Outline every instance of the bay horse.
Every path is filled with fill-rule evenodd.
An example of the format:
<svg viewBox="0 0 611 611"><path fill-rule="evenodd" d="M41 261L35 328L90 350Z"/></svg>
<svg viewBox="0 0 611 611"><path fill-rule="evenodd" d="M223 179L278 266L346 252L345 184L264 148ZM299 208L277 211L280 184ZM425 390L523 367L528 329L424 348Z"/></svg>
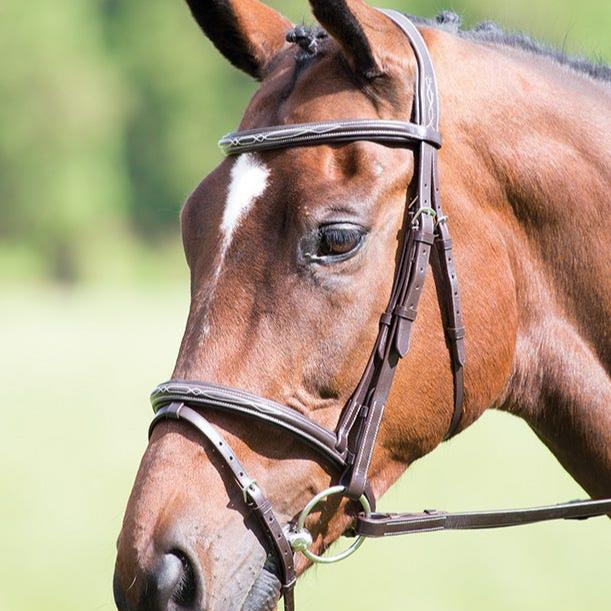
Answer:
<svg viewBox="0 0 611 611"><path fill-rule="evenodd" d="M593 498L611 496L611 399L609 321L611 313L608 195L610 69L555 54L520 36L506 36L490 23L470 32L460 32L455 16L445 12L434 22L418 22L437 75L443 143L439 156L440 192L454 237L454 257L462 288L462 315L469 344L464 370L464 401L456 432L464 430L488 408L502 409L522 417ZM205 380L269 398L333 430L367 362L393 282L399 245L404 243L406 190L413 197L418 159L410 149L367 140L264 151L227 158L201 182L185 203L181 217L184 248L191 275L191 307L172 380ZM165 419L156 424L136 478L120 534L114 584L115 600L120 611L154 609L260 610L276 608L281 584L266 541L248 513L248 486L240 492L225 465L235 457L215 450L185 421ZM413 47L388 16L359 0L309 1L322 29L299 27L257 0L187 0L194 18L228 61L262 83L242 118L241 129L347 119L403 121L412 116L417 68ZM371 494L378 497L416 460L444 441L455 405L452 371L434 282L425 283L409 352L398 368L369 468ZM336 483L337 473L311 448L267 425L210 409L208 440L224 439L267 496L281 527L291 523L311 498ZM354 522L350 501L333 499L308 523L313 551L321 553ZM300 575L311 563L299 556L296 569Z"/></svg>

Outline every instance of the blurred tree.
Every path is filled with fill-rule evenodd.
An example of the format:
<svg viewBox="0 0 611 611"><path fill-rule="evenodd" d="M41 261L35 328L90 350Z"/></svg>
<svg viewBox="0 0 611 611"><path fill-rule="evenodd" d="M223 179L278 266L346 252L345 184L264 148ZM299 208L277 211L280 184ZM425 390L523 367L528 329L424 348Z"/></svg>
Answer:
<svg viewBox="0 0 611 611"><path fill-rule="evenodd" d="M93 245L110 257L117 256L112 244L133 240L154 245L169 231L177 232L177 213L187 193L221 158L216 146L217 137L235 127L255 84L223 60L195 25L183 0L40 0L35 6L18 0L4 0L0 5L0 226L1 253L17 248L32 252L49 276L67 281L78 277ZM606 36L611 17L611 3L594 0L569 0L561 4L551 0L515 0L509 4L500 0L456 0L450 6L463 15L466 25L491 18L510 28L520 29L574 52L607 58L611 55L611 40ZM430 17L449 5L446 0L381 0L376 4ZM268 1L296 22L313 20L306 0Z"/></svg>
<svg viewBox="0 0 611 611"><path fill-rule="evenodd" d="M81 249L92 236L116 229L127 206L126 177L121 167L120 158L124 97L117 74L105 52L94 4L69 0L40 0L36 6L16 0L4 0L0 7L0 87L2 103L0 109L0 234L4 239L26 243L38 253L50 275L65 281L73 280L78 275L78 260Z"/></svg>
<svg viewBox="0 0 611 611"><path fill-rule="evenodd" d="M193 22L185 3L150 0L146 2L112 3L112 9L105 12L112 52L130 89L130 102L124 124L124 161L130 177L130 224L142 237L152 241L170 224L175 224L178 210L190 187L219 161L220 155L215 144L219 133L237 117L253 84L227 67Z"/></svg>

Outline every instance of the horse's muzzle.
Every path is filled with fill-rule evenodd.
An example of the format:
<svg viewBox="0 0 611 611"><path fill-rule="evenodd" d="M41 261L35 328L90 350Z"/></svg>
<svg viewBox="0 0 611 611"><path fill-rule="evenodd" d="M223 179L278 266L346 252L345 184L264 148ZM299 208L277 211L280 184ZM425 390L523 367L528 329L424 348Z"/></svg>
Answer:
<svg viewBox="0 0 611 611"><path fill-rule="evenodd" d="M151 567L140 579L135 575L128 584L129 575L121 575L116 569L113 581L113 592L118 611L201 611L205 609L203 576L197 560L193 560L181 551L174 549L170 552L161 554L151 562Z"/></svg>

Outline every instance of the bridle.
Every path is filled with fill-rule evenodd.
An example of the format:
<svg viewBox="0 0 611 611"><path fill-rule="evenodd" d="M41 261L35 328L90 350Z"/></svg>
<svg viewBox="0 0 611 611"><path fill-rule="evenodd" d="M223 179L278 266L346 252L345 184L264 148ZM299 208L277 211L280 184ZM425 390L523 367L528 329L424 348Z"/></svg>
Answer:
<svg viewBox="0 0 611 611"><path fill-rule="evenodd" d="M417 66L412 122L388 120L353 120L298 124L247 130L228 134L219 143L226 156L250 152L304 146L345 143L365 140L413 149L415 155L417 195L406 207L405 216L407 228L401 246L388 306L380 318L378 334L363 374L342 412L335 430L330 431L293 409L235 388L199 382L173 380L160 385L152 392L151 401L156 414L151 424L149 434L162 419L178 419L188 422L205 436L229 469L242 491L244 500L258 520L276 556L287 611L293 611L295 581L294 552L302 552L310 561L328 563L343 559L355 551L367 537L377 537L426 531L501 527L554 519L582 519L611 512L611 499L580 501L527 509L455 513L428 510L422 513L386 514L375 513L375 499L368 484L368 472L384 410L399 360L408 353L411 332L430 259L433 268L447 344L450 352L454 386L453 414L449 423L446 440L458 430L462 414L465 352L459 290L447 220L442 211L438 187L437 152L442 143L438 129L439 108L435 74L427 48L419 32L407 17L394 10L382 10L407 36L415 54ZM209 410L229 412L254 418L289 432L314 449L339 475L338 484L319 493L307 504L294 525L283 528L275 516L271 504L255 481L249 477L228 444L202 414ZM319 502L332 495L342 495L361 503L362 510L349 534L357 537L348 549L334 557L316 556L309 548L313 541L305 526L306 518Z"/></svg>

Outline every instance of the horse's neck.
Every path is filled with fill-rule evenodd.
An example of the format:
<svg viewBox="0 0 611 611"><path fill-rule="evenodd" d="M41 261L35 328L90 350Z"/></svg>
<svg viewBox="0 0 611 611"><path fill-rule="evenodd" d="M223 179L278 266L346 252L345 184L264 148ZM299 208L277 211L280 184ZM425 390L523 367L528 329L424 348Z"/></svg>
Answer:
<svg viewBox="0 0 611 611"><path fill-rule="evenodd" d="M519 72L514 82L515 100L506 100L505 116L514 116L498 135L493 134L495 155L492 159L514 222L507 233L508 243L512 245L515 271L525 285L530 284L530 299L545 292L545 315L553 311L570 322L591 345L607 370L611 367L611 344L605 340L611 308L606 280L610 264L606 242L611 226L609 217L606 213L610 178L608 163L609 141L605 136L611 129L608 114L609 94L593 95L598 86L585 78L550 64L550 76L544 81L544 74L528 66L526 83Z"/></svg>
<svg viewBox="0 0 611 611"><path fill-rule="evenodd" d="M611 259L607 242L611 227L608 204L611 175L609 168L611 87L554 64L552 60L511 49L477 47L477 52L469 64L465 75L455 77L454 98L449 109L446 142L458 134L457 158L467 146L464 163L469 167L460 169L455 176L471 199L477 201L482 212L496 218L511 262L513 275L519 283L519 306L531 313L539 308L542 317L558 316L570 323L589 344L606 370L611 369L611 343L608 336L608 321L611 316L608 280Z"/></svg>
<svg viewBox="0 0 611 611"><path fill-rule="evenodd" d="M608 373L611 362L608 322L611 312L608 277L611 264L606 240L611 227L607 212L609 180L608 161L609 93L600 85L542 58L531 57L521 52L479 47L460 70L447 67L440 81L452 90L444 96L448 103L445 141L455 141L449 154L461 170L445 167L462 197L477 202L477 213L487 216L492 235L469 236L473 243L460 245L471 250L480 248L476 240L498 240L509 274L505 281L515 284L515 350L511 375L501 403L508 409L523 416L567 468L592 494L611 495L611 383Z"/></svg>

